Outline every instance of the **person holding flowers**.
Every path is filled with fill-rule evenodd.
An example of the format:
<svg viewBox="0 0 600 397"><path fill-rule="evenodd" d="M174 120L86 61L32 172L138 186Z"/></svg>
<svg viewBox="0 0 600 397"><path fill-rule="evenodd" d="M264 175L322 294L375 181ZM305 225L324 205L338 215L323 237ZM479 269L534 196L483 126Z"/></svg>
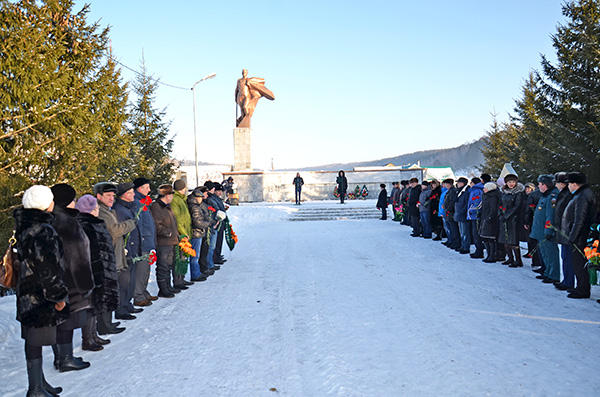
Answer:
<svg viewBox="0 0 600 397"><path fill-rule="evenodd" d="M559 193L554 184L554 179L553 175L540 175L538 178L538 185L541 195L534 212L534 216L530 234L531 238L539 241L539 248L545 267L544 273L535 277L546 283L560 282L560 266L558 245L556 239L556 229L553 224L554 220L557 197Z"/></svg>
<svg viewBox="0 0 600 397"><path fill-rule="evenodd" d="M136 203L137 209L139 216L137 224L141 235L141 251L143 259L138 262L135 277L136 282L134 292L134 306L148 306L153 301L157 300L158 296L153 296L147 289L150 273L150 267L156 263L156 229L150 209L153 200L147 195L151 192L150 184L150 180L140 177L133 180L135 196L134 203Z"/></svg>
<svg viewBox="0 0 600 397"><path fill-rule="evenodd" d="M188 209L186 191L187 193L187 184L185 180L181 179L175 181L173 185L174 191L173 199L171 203L171 209L177 221L178 232L181 240L179 246L176 250L174 272L173 274L175 287L183 290L188 289L187 285L193 285L193 282L189 282L184 279L185 274L187 273L189 260L187 255L182 249L181 244L184 238L190 245L189 240L192 233L191 226L191 217ZM183 246L187 246L185 243Z"/></svg>
<svg viewBox="0 0 600 397"><path fill-rule="evenodd" d="M179 242L179 236L177 226L177 222L170 206L173 199L174 190L171 184L164 184L159 186L158 191L158 197L152 206L151 211L156 225L157 243L157 253L156 276L157 282L159 286L159 297L172 298L175 293L181 292L181 290L171 285L171 273L173 269L175 249Z"/></svg>
<svg viewBox="0 0 600 397"><path fill-rule="evenodd" d="M591 289L588 270L585 267L587 260L583 252L586 246L588 233L594 221L596 213L596 200L593 192L587 182L587 176L580 172L570 172L568 175L568 188L572 194L572 198L565 210L562 220L562 231L568 238L570 246L571 244L573 265L577 286L571 290L566 290L571 293L567 296L574 299L589 298Z"/></svg>

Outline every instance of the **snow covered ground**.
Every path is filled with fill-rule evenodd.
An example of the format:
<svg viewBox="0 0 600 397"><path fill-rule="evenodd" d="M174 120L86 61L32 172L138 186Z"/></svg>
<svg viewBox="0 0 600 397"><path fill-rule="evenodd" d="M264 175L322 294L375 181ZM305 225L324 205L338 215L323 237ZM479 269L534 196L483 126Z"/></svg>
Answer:
<svg viewBox="0 0 600 397"><path fill-rule="evenodd" d="M534 278L529 266L517 269L471 259L430 240L410 238L410 229L392 221L354 220L299 222L285 221L293 211L310 206L340 206L334 202L317 202L302 205L263 203L230 208L230 219L240 241L233 252L227 252L228 262L212 277L171 299L160 299L132 321L125 322L126 332L111 337L112 342L101 352L80 351L80 331L75 334L75 352L91 362L90 369L60 374L52 368L52 349L44 347L44 370L49 383L64 387L63 396L472 396L600 396L600 321L599 288L594 286L590 300L575 300ZM27 384L25 362L19 325L15 319L14 297L0 298L0 396L24 396ZM349 202L348 206L375 206L375 201ZM157 291L154 279L150 291Z"/></svg>

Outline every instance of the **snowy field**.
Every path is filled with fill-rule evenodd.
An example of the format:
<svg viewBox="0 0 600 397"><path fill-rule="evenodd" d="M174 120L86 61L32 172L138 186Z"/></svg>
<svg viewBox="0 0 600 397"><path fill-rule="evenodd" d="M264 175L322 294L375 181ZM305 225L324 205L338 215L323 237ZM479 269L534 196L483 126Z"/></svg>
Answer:
<svg viewBox="0 0 600 397"><path fill-rule="evenodd" d="M298 205L263 203L230 208L229 215L240 242L233 251L225 253L229 261L213 276L170 299L160 299L133 320L124 322L127 331L109 338L113 341L100 352L81 351L80 331L75 333L75 353L91 363L90 369L60 374L52 368L52 349L44 347L44 371L50 384L64 387L63 396L280 396L600 396L600 383L600 288L593 287L591 300L567 300L566 294L536 280L527 260L525 268L511 269L499 264L488 264L451 251L437 242L409 237L410 229L393 221L357 220L290 222L286 220L293 211L312 206L340 206L333 201ZM15 315L15 297L0 298L0 396L25 396L27 381L23 345ZM348 206L375 206L375 200L363 202L349 202ZM158 291L153 278L150 291Z"/></svg>

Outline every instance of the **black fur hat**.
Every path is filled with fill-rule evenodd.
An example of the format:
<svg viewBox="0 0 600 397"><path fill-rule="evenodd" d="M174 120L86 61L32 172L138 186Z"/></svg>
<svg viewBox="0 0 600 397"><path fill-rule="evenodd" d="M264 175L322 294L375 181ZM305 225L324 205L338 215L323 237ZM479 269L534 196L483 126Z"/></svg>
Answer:
<svg viewBox="0 0 600 397"><path fill-rule="evenodd" d="M575 183L581 185L582 185L587 183L587 178L586 174L579 172L569 172L568 175L568 182L571 183Z"/></svg>

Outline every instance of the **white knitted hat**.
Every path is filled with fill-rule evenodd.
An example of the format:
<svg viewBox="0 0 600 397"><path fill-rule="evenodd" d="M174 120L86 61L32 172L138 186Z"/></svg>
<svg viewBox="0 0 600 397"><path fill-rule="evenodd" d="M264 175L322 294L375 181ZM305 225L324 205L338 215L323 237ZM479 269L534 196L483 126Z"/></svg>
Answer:
<svg viewBox="0 0 600 397"><path fill-rule="evenodd" d="M497 187L496 183L492 182L489 182L484 185L484 188L489 191L497 189Z"/></svg>
<svg viewBox="0 0 600 397"><path fill-rule="evenodd" d="M25 191L22 201L23 207L27 209L35 209L44 210L48 209L52 202L54 198L53 194L50 188L46 186L40 185L34 185Z"/></svg>

